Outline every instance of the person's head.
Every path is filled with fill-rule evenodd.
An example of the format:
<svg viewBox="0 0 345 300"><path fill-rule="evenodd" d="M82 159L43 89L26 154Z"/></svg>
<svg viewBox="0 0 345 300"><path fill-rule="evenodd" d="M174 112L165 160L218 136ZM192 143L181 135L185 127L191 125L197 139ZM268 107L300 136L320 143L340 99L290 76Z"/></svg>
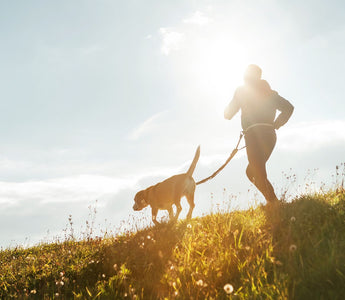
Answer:
<svg viewBox="0 0 345 300"><path fill-rule="evenodd" d="M244 82L247 84L252 84L260 80L261 80L262 71L260 67L254 64L250 64L247 68L244 74Z"/></svg>

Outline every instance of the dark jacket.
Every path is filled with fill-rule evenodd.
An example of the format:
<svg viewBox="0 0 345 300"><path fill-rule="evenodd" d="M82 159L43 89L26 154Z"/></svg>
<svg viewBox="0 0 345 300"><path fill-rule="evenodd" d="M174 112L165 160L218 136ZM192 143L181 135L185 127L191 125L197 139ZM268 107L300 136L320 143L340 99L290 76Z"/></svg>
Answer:
<svg viewBox="0 0 345 300"><path fill-rule="evenodd" d="M224 113L224 117L230 120L241 108L241 122L243 130L245 130L250 126L260 123L272 124L277 129L285 124L289 119L294 109L290 102L283 98L275 91L271 89L268 83L264 80L260 80L250 85L245 85L236 89L232 100L225 109ZM277 118L275 118L277 109L281 112Z"/></svg>

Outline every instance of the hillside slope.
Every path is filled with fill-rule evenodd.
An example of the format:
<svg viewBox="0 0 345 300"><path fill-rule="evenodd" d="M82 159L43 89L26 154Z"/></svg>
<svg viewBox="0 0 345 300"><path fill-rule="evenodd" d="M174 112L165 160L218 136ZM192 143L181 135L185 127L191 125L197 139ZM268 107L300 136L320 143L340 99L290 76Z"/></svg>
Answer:
<svg viewBox="0 0 345 300"><path fill-rule="evenodd" d="M123 236L85 241L69 241L62 243L40 245L29 249L9 249L0 252L1 269L0 274L0 298L24 298L69 299L73 298L102 299L228 299L344 299L345 291L345 197L344 190L315 195L303 196L290 203L283 203L274 207L260 207L246 211L237 211L229 213L218 213L175 224L165 224Z"/></svg>

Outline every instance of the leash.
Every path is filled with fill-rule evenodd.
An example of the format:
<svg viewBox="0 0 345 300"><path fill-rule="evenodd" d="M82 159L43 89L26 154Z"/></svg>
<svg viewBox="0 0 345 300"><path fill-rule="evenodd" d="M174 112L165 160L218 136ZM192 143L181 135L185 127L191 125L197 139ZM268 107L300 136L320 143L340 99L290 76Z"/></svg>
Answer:
<svg viewBox="0 0 345 300"><path fill-rule="evenodd" d="M236 154L238 151L243 149L247 146L244 146L240 148L238 148L241 141L244 135L244 131L241 131L240 134L237 144L235 148L230 155L224 164L219 168L210 176L204 179L197 182L196 181L196 185L198 185L204 183L213 178L222 170L225 168L225 167Z"/></svg>

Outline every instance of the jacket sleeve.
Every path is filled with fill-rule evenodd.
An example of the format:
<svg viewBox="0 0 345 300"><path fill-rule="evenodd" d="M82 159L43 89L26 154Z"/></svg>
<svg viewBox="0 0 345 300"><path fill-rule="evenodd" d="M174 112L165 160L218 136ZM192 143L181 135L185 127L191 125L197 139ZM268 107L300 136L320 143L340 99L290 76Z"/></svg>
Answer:
<svg viewBox="0 0 345 300"><path fill-rule="evenodd" d="M274 91L274 96L275 100L276 108L277 109L281 112L275 120L273 126L274 124L275 129L278 129L286 123L290 118L294 110L294 106L287 100L279 95L278 93Z"/></svg>
<svg viewBox="0 0 345 300"><path fill-rule="evenodd" d="M233 98L229 104L226 107L224 111L224 118L230 120L234 117L235 114L239 111L240 107L240 101L239 94L239 90L237 89L234 94Z"/></svg>

